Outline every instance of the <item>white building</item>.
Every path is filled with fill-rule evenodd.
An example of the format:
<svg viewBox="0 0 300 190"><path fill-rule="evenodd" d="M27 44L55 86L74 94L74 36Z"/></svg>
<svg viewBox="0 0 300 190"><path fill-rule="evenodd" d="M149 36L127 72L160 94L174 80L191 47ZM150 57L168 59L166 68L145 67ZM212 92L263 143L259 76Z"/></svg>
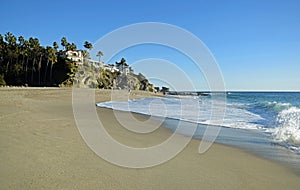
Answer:
<svg viewBox="0 0 300 190"><path fill-rule="evenodd" d="M109 64L105 64L103 68L112 72L119 72L119 69L114 65Z"/></svg>
<svg viewBox="0 0 300 190"><path fill-rule="evenodd" d="M78 50L72 51L73 50L70 50L66 51L59 51L58 54L60 57L65 58L66 58L75 62L77 63L75 64L82 64L83 62L83 52L82 50Z"/></svg>
<svg viewBox="0 0 300 190"><path fill-rule="evenodd" d="M57 55L63 58L66 58L75 62L76 64L81 65L84 63L86 63L93 66L98 68L102 68L106 70L108 70L112 72L119 72L123 73L125 72L126 76L129 72L130 74L130 68L127 66L120 66L119 68L112 64L106 64L102 62L91 60L93 59L87 59L83 57L83 50L76 50L74 51L71 50L67 51L59 51Z"/></svg>
<svg viewBox="0 0 300 190"><path fill-rule="evenodd" d="M118 67L120 72L125 74L126 75L130 73L131 71L130 67L127 65L121 65Z"/></svg>

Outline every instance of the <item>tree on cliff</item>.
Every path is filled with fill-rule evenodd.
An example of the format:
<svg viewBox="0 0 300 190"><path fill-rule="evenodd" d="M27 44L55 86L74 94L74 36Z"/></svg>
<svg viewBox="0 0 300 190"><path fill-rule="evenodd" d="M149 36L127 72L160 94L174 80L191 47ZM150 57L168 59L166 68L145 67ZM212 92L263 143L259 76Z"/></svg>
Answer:
<svg viewBox="0 0 300 190"><path fill-rule="evenodd" d="M124 66L128 66L127 62L126 64L126 59L124 58L122 58L120 62L115 62L115 63L117 67Z"/></svg>
<svg viewBox="0 0 300 190"><path fill-rule="evenodd" d="M84 42L84 47L88 49L89 50L91 50L93 47L92 43L91 43L87 41Z"/></svg>
<svg viewBox="0 0 300 190"><path fill-rule="evenodd" d="M61 40L61 44L64 49L66 50L67 48L68 43L66 37L63 37Z"/></svg>
<svg viewBox="0 0 300 190"><path fill-rule="evenodd" d="M102 56L103 56L103 52L102 51L98 51L97 55L95 55L99 57L99 63Z"/></svg>
<svg viewBox="0 0 300 190"><path fill-rule="evenodd" d="M84 46L86 49L88 49L83 51L83 57L87 59L89 59L90 55L89 54L87 50L88 50L90 50L94 47L93 46L90 42L86 41L84 43Z"/></svg>

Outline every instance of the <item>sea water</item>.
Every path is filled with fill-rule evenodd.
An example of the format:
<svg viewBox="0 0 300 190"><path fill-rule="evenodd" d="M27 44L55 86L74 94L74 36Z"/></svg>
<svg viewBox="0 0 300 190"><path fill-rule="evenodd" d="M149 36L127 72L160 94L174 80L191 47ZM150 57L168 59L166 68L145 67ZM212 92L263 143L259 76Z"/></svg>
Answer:
<svg viewBox="0 0 300 190"><path fill-rule="evenodd" d="M162 98L156 97L128 100L130 101L113 101L100 103L96 105L117 110L128 111L165 118L166 127L172 130L176 130L176 122L180 121L191 122L199 124L193 138L202 138L207 126L214 124L210 127L220 127L221 129L217 137L216 142L222 143L248 149L264 157L285 162L300 170L300 92L227 92L226 94L222 93L214 93L209 96L189 96L167 96ZM212 112L222 113L220 114L213 114ZM215 120L222 121L220 122L213 122Z"/></svg>

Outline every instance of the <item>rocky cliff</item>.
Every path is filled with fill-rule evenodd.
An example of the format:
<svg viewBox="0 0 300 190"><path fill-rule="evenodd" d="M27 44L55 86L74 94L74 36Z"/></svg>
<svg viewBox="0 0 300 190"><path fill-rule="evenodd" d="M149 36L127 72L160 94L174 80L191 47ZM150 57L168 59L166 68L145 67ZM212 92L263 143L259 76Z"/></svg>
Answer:
<svg viewBox="0 0 300 190"><path fill-rule="evenodd" d="M72 76L61 85L64 86L71 86L73 85L77 87L84 88L93 88L116 89L126 89L139 90L154 91L154 85L149 83L148 79L140 73L139 74L129 73L126 75L125 73L115 72L110 71L110 70L98 67L91 65L85 64L83 65L78 65L76 69L74 69L74 73L69 76Z"/></svg>

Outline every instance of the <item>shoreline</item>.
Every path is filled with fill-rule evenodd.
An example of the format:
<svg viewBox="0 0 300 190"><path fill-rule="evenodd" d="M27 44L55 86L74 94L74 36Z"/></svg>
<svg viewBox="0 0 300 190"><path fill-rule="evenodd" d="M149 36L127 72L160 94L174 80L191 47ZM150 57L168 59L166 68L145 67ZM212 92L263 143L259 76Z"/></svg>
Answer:
<svg viewBox="0 0 300 190"><path fill-rule="evenodd" d="M290 168L256 156L241 149L230 146L214 143L208 151L199 156L197 149L201 140L192 139L185 149L174 158L163 164L145 169L131 169L119 167L106 162L89 149L83 141L75 124L72 109L72 89L66 88L59 90L55 89L38 90L22 88L14 91L0 89L0 171L0 179L3 189L39 189L43 188L52 189L96 189L184 189L280 189L284 188L291 189L298 189L300 182L300 177L293 172ZM113 115L113 111L105 108L96 108L98 115L105 124L109 133L119 141L132 146L143 147L152 146L168 138L171 134L168 129L160 127L150 134L141 135L130 133L120 125ZM110 99L109 90L96 90L96 102L106 101ZM131 98L139 98L152 95L147 93L132 92ZM132 114L142 122L149 117L140 114Z"/></svg>
<svg viewBox="0 0 300 190"><path fill-rule="evenodd" d="M216 127L220 128L220 134L218 134L216 139L214 143L220 144L226 146L233 147L246 152L260 158L273 162L277 164L282 165L294 171L298 175L300 176L300 163L299 159L300 157L297 153L293 152L286 147L282 146L271 141L270 137L258 130L251 130L243 128L234 128L226 126L210 125L212 127ZM174 124L180 121L187 124L194 123L190 121L186 121L170 117L164 117L154 116L154 120L156 118L159 120L164 120L164 125L160 126L167 129L170 133L174 133L176 129L177 124ZM199 135L196 131L192 138L198 140L199 140L199 145L202 140L203 135L205 135L201 131ZM150 117L150 115L133 111L130 111L131 114L138 114L142 115L146 117ZM205 128L208 126L206 124L198 123L198 128ZM122 110L118 110L118 112L129 112ZM225 134L227 140L222 140ZM241 135L241 137L234 137L233 134L237 135L237 136ZM112 109L105 107L97 107L99 108ZM260 143L256 143L258 139Z"/></svg>
<svg viewBox="0 0 300 190"><path fill-rule="evenodd" d="M226 144L226 142L217 142L217 139L216 141L212 143L215 144L231 148L236 149L245 153L266 161L271 162L278 165L281 165L291 170L300 177L300 170L292 167L291 165L279 159L270 159L272 158L262 156L262 154L241 146L229 144ZM145 118L140 120L146 120L150 118L150 115L134 112L128 112L138 118ZM172 125L170 124L166 124L166 121L164 121L161 127L163 127L169 133L174 133L174 130L166 126L167 125ZM96 108L100 110L100 112L106 110L111 111L113 110L111 108L99 107ZM224 128L235 130L243 130L247 131L247 129L233 128L228 127L224 126ZM192 139L196 140L200 145L200 142L204 140L203 139L196 137L192 137ZM124 114L128 113L127 111L115 110L113 111L115 112L124 113ZM169 118L165 118L166 120L179 121L180 121L179 119ZM186 123L190 123L190 121L181 121L182 122ZM288 149L284 147L279 147L281 148L288 151ZM202 125L206 127L204 124L199 124L197 125ZM155 118L160 118L157 116L155 116ZM186 135L182 134L180 135L184 136ZM220 127L223 128L223 126Z"/></svg>

